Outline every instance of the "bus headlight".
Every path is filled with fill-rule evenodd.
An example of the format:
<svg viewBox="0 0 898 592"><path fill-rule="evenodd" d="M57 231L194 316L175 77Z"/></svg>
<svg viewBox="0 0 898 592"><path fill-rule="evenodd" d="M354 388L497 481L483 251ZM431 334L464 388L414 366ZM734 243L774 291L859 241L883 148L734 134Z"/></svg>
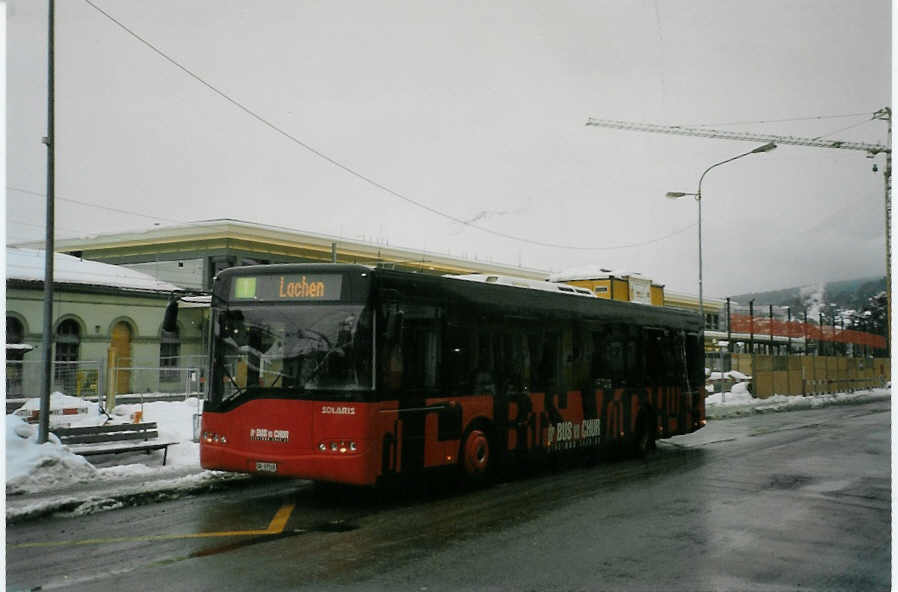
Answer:
<svg viewBox="0 0 898 592"><path fill-rule="evenodd" d="M217 444L226 445L228 441L225 435L207 431L206 431L201 434L202 441L208 444Z"/></svg>

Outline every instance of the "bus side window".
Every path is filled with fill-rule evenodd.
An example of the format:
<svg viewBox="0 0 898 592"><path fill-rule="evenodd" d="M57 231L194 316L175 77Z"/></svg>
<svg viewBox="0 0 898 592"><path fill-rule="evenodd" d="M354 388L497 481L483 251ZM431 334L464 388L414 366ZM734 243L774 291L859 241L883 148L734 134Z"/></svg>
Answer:
<svg viewBox="0 0 898 592"><path fill-rule="evenodd" d="M470 380L474 369L472 339L470 333L465 327L455 324L446 324L446 334L443 375L446 382L446 388L449 394L456 395L470 394L472 385Z"/></svg>
<svg viewBox="0 0 898 592"><path fill-rule="evenodd" d="M439 372L441 356L441 310L433 306L405 304L391 306L388 311L382 366L384 378L383 383L386 394L394 396L399 390L421 394L436 391L439 386Z"/></svg>
<svg viewBox="0 0 898 592"><path fill-rule="evenodd" d="M559 355L559 334L550 332L540 334L534 333L528 335L530 367L531 391L542 392L558 385Z"/></svg>
<svg viewBox="0 0 898 592"><path fill-rule="evenodd" d="M611 368L609 357L609 334L606 328L600 328L592 331L592 347L591 376L595 387L603 389L611 389L613 384Z"/></svg>
<svg viewBox="0 0 898 592"><path fill-rule="evenodd" d="M387 398L393 398L402 386L404 361L402 348L403 318L404 314L399 305L392 304L385 307L384 332L383 346L379 356L380 360L380 371L384 393Z"/></svg>
<svg viewBox="0 0 898 592"><path fill-rule="evenodd" d="M513 331L501 334L501 353L499 357L502 362L502 370L501 375L504 388L504 392L518 393L525 392L526 384L524 376L525 358L522 337L518 332Z"/></svg>
<svg viewBox="0 0 898 592"><path fill-rule="evenodd" d="M616 388L639 385L644 383L642 349L638 329L627 325L617 324L608 328L593 333L595 353L593 359L593 376L595 384L601 388Z"/></svg>
<svg viewBox="0 0 898 592"><path fill-rule="evenodd" d="M477 335L476 359L474 363L474 369L472 377L473 387L473 394L495 394L496 388L496 367L494 360L492 342L490 332L482 329Z"/></svg>
<svg viewBox="0 0 898 592"><path fill-rule="evenodd" d="M619 335L615 334L614 339L606 343L607 359L611 375L613 387L618 388L625 385L626 367L626 356L623 342L619 339Z"/></svg>
<svg viewBox="0 0 898 592"><path fill-rule="evenodd" d="M661 331L652 329L643 329L643 341L644 347L647 385L655 386L664 384L663 359L661 352Z"/></svg>
<svg viewBox="0 0 898 592"><path fill-rule="evenodd" d="M644 362L642 342L638 327L632 326L624 326L626 357L626 378L628 386L638 386L645 384L644 373Z"/></svg>
<svg viewBox="0 0 898 592"><path fill-rule="evenodd" d="M402 344L402 350L404 358L404 376L403 385L405 389L431 391L436 389L439 385L439 374L438 370L440 365L441 324L437 308L428 306L407 307L405 315Z"/></svg>
<svg viewBox="0 0 898 592"><path fill-rule="evenodd" d="M665 331L661 340L661 353L663 364L663 376L664 384L672 386L679 385L681 381L681 377L676 374L677 365L676 361L678 357L677 350L677 345L673 337L669 331Z"/></svg>

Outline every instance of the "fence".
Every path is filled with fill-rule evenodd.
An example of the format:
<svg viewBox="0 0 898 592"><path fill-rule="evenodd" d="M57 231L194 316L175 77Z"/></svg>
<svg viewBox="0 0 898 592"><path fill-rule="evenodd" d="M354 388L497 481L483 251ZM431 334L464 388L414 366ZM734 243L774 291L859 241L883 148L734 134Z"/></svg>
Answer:
<svg viewBox="0 0 898 592"><path fill-rule="evenodd" d="M890 379L890 358L869 358L826 356L783 356L740 354L731 354L730 359L730 368L751 376L752 392L755 397L764 398L777 394L788 395L803 395L853 391L884 386Z"/></svg>
<svg viewBox="0 0 898 592"><path fill-rule="evenodd" d="M104 389L104 380L103 364L98 361L77 361L73 362L52 362L50 392L58 391L73 396L89 398L97 398ZM7 398L38 397L40 392L43 366L41 361L6 361L6 388Z"/></svg>
<svg viewBox="0 0 898 592"><path fill-rule="evenodd" d="M119 366L112 369L112 382L115 386L115 394L148 393L160 393L183 394L191 396L201 396L205 381L203 368L193 367L125 367Z"/></svg>
<svg viewBox="0 0 898 592"><path fill-rule="evenodd" d="M740 340L750 335L750 341L759 346L776 341L780 347L785 340L792 339L802 344L805 352L810 344L817 353L831 353L869 354L876 350L884 351L888 347L886 337L869 330L875 328L875 323L864 315L852 312L834 312L826 316L819 312L809 314L804 310L793 312L790 308L770 305L746 306L732 303L729 308L729 317L723 315L724 326L722 330L741 335Z"/></svg>
<svg viewBox="0 0 898 592"><path fill-rule="evenodd" d="M112 367L108 373L106 363L99 361L87 361L65 362L53 361L51 368L51 392L61 392L67 395L96 400L113 390L118 394L143 393L166 393L199 396L204 392L206 371L205 366L153 367ZM6 399L34 398L39 397L42 383L43 365L41 361L6 361ZM194 356L199 359L206 363L206 356ZM109 384L113 385L112 389L107 388Z"/></svg>

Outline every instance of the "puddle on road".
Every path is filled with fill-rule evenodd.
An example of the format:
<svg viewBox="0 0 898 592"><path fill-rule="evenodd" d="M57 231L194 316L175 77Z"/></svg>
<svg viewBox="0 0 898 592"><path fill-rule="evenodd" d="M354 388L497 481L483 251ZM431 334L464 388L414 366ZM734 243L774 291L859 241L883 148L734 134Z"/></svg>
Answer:
<svg viewBox="0 0 898 592"><path fill-rule="evenodd" d="M771 489L788 490L800 488L816 480L810 476L794 474L780 474L776 475L772 475L763 489Z"/></svg>

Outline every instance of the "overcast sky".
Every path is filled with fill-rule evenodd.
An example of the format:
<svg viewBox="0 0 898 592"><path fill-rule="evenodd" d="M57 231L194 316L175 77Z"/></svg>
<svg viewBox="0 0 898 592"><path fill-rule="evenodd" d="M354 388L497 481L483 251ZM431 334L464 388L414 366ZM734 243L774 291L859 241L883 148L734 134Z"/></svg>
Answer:
<svg viewBox="0 0 898 592"><path fill-rule="evenodd" d="M57 238L148 228L155 222L232 218L554 271L591 264L640 273L674 290L697 293L697 210L694 200L666 200L665 191L694 191L705 167L757 146L752 143L586 127L588 117L885 143L886 125L869 117L891 101L890 1L676 0L549 2L368 2L101 0L90 1L206 82L290 136L389 191L348 172L260 122L150 49L84 0L57 1L56 42ZM782 145L773 152L743 158L710 171L703 184L704 294L712 297L885 274L883 155L871 161L863 152ZM46 1L10 0L7 7L8 100L7 241L13 243L43 238L46 155L40 140L46 133ZM391 191L447 215L521 240L510 240L451 220L402 200ZM548 248L537 243L575 246L580 249Z"/></svg>

